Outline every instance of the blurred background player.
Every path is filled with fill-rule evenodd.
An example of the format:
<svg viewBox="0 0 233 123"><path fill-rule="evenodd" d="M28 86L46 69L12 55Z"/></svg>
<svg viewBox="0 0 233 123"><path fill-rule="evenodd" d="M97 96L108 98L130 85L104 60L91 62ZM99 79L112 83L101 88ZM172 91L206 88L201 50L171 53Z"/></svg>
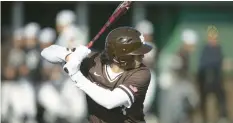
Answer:
<svg viewBox="0 0 233 123"><path fill-rule="evenodd" d="M40 67L38 67L40 59L39 49L38 44L38 36L40 29L40 25L34 22L31 22L27 24L26 25L24 29L25 45L26 57L26 64L29 70L30 78L35 85L40 79L40 74L38 68Z"/></svg>
<svg viewBox="0 0 233 123"><path fill-rule="evenodd" d="M8 64L15 67L19 67L19 65L23 63L25 57L25 53L23 49L24 43L23 45L24 41L23 43L24 39L24 31L23 33L24 29L23 28L19 28L17 29L13 32L12 41L13 45L12 43L13 47L10 50L8 58Z"/></svg>
<svg viewBox="0 0 233 123"><path fill-rule="evenodd" d="M12 67L8 66L4 72L5 74L6 84L5 81L2 87L2 102L3 100L2 106L3 107L2 113L3 119L5 119L10 123L36 123L36 111L37 113L36 104L36 100L34 88L31 82L27 79L28 75L28 72L25 64L20 66L18 70Z"/></svg>
<svg viewBox="0 0 233 123"><path fill-rule="evenodd" d="M39 37L39 39L38 39L40 44L39 45L40 51L45 48L51 45L55 42L56 35L56 31L52 28L48 27L43 28L40 32ZM51 70L52 64L42 59L40 61L41 75L42 79L41 77L42 81L43 81L47 80L51 73Z"/></svg>
<svg viewBox="0 0 233 123"><path fill-rule="evenodd" d="M161 123L191 123L193 122L192 117L193 110L197 107L199 99L198 94L192 82L192 80L189 75L189 56L193 51L197 40L197 36L194 30L186 29L182 32L181 38L183 43L182 43L181 47L176 54L172 55L169 55L164 65L168 67L161 75L161 79L160 81L164 84L162 89L160 107L161 115L160 117Z"/></svg>
<svg viewBox="0 0 233 123"><path fill-rule="evenodd" d="M152 111L153 107L152 106L155 98L156 88L156 82L155 67L154 69L156 58L156 47L154 43L154 30L153 25L150 21L146 20L142 20L136 24L136 29L141 32L144 37L145 41L145 42L149 43L153 47L151 51L144 55L143 62L148 68L150 68L151 75L151 79L147 92L144 102L144 110L143 108L145 115L146 113L146 118L147 122L155 122L156 117L151 114L153 114Z"/></svg>
<svg viewBox="0 0 233 123"><path fill-rule="evenodd" d="M83 35L83 30L82 30L77 26L76 21L76 16L74 12L70 10L63 10L59 12L56 17L56 29L58 33L59 36L58 37L56 44L62 46L70 48L76 47L78 44L85 45L87 41L86 41L84 33Z"/></svg>
<svg viewBox="0 0 233 123"><path fill-rule="evenodd" d="M207 118L206 105L205 103L207 98L207 94L211 93L211 92L215 94L218 102L219 112L220 120L219 118L219 123L223 122L223 123L227 122L227 118L226 120L227 114L226 104L225 93L223 88L222 73L222 65L224 56L223 55L222 49L218 42L219 42L218 39L219 33L217 29L214 25L212 25L207 27L207 43L203 48L199 61L199 70L198 77L200 90L201 98L201 106L203 119L204 121L202 122L207 122Z"/></svg>
<svg viewBox="0 0 233 123"><path fill-rule="evenodd" d="M3 78L2 78L3 80L1 84L1 116L2 122L11 122L12 119L12 122L15 118L16 119L13 114L12 112L14 112L9 108L12 107L12 102L13 104L11 97L12 99L12 94L15 83L16 83L17 73L16 69L14 67L7 65L9 66L6 66L3 70Z"/></svg>
<svg viewBox="0 0 233 123"><path fill-rule="evenodd" d="M8 106L3 106L8 113L10 112L10 119L7 121L12 123L17 122L22 123L20 122L25 122L32 123L36 122L36 102L35 91L30 78L29 73L30 72L25 60L26 56L26 54L23 48L24 48L25 44L25 40L28 35L26 36L24 32L25 32L25 28L19 28L14 31L13 35L12 44L13 48L10 51L7 61L6 71L4 71L6 77L5 80L15 80L10 84L6 84L11 86L2 86L3 92L5 92L5 88L9 88L8 91L9 95L5 95L5 93L3 93L2 98L3 96L3 100L8 100L4 105L6 104ZM32 31L32 28L28 30Z"/></svg>
<svg viewBox="0 0 233 123"><path fill-rule="evenodd" d="M44 110L41 115L42 115L41 117L44 121L42 122L51 123L57 123L60 117L60 120L64 120L64 116L67 111L64 111L64 105L62 104L62 100L60 95L62 87L63 87L63 79L61 75L61 71L55 66L53 65L49 74L47 80L43 81L38 91L38 103L42 106Z"/></svg>
<svg viewBox="0 0 233 123"><path fill-rule="evenodd" d="M43 28L41 31L40 29L39 39L40 45L40 49L43 49L51 45L55 42L56 36L56 32L53 28L49 27L47 27Z"/></svg>
<svg viewBox="0 0 233 123"><path fill-rule="evenodd" d="M70 26L70 25L75 24L75 13L73 11L69 10L63 10L59 12L56 17L56 29L59 35L60 34L64 31L64 30Z"/></svg>
<svg viewBox="0 0 233 123"><path fill-rule="evenodd" d="M53 65L51 73L49 79L46 81L44 81L40 88L38 98L40 105L42 105L44 109L43 118L44 119L46 123L76 123L84 123L87 113L85 97L83 93L80 89L78 89L75 87L70 79L64 79L62 75L62 71L61 67L57 65Z"/></svg>

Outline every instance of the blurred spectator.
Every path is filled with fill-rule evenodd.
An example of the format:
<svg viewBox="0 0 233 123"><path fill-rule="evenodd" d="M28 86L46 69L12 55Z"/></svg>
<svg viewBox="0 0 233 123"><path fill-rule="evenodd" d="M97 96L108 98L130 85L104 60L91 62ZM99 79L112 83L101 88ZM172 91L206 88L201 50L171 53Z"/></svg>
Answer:
<svg viewBox="0 0 233 123"><path fill-rule="evenodd" d="M23 48L24 42L23 43L24 37L24 29L22 26L21 28L15 29L13 32L13 40L14 46L12 47L19 48Z"/></svg>
<svg viewBox="0 0 233 123"><path fill-rule="evenodd" d="M63 113L64 111L62 110L64 106L64 105L61 104L60 93L59 93L61 89L63 82L62 84L61 72L58 70L52 69L50 76L50 78L42 83L39 89L38 94L38 102L44 109L45 110L42 117L43 118L45 122L50 123L55 123L58 117L64 117L59 115L64 115Z"/></svg>
<svg viewBox="0 0 233 123"><path fill-rule="evenodd" d="M70 48L76 47L79 44L85 45L87 41L86 41L84 33L75 23L75 13L73 11L69 10L63 10L57 14L56 21L56 27L57 31L59 34L57 42L56 42L58 45Z"/></svg>
<svg viewBox="0 0 233 123"><path fill-rule="evenodd" d="M26 46L26 50L30 50L31 49L36 48L38 41L37 43L38 37L38 36L40 28L39 24L34 22L29 22L31 23L26 24L24 31L25 41Z"/></svg>
<svg viewBox="0 0 233 123"><path fill-rule="evenodd" d="M5 120L10 123L36 123L35 117L36 115L36 110L35 93L33 87L29 81L25 78L27 72L25 69L20 68L19 73L20 73L19 76L24 75L25 75L24 77L20 77L20 79L19 80L15 80L16 71L15 69L8 66L7 68L6 66L5 77L7 78L5 78L8 82L3 84L2 87L2 107L4 107L2 111L3 120Z"/></svg>
<svg viewBox="0 0 233 123"><path fill-rule="evenodd" d="M220 121L225 119L227 114L226 105L225 95L223 87L222 78L222 72L221 68L222 68L223 55L222 50L219 44L218 43L218 31L216 27L212 25L210 26L209 26L207 30L208 36L208 41L206 45L204 47L201 53L201 55L199 63L199 68L198 79L200 88L201 98L201 105L203 120L204 123L207 122L206 106L206 102L207 94L212 92L216 95L218 102L219 105Z"/></svg>
<svg viewBox="0 0 233 123"><path fill-rule="evenodd" d="M15 67L19 67L19 65L23 63L25 57L25 53L22 48L23 44L23 28L18 28L20 29L16 29L13 34L13 44L12 48L11 48L9 53L8 60L9 65L11 65Z"/></svg>
<svg viewBox="0 0 233 123"><path fill-rule="evenodd" d="M43 28L40 32L39 37L40 46L40 49L43 49L53 44L55 40L56 36L56 33L54 29L49 27L47 27Z"/></svg>
<svg viewBox="0 0 233 123"><path fill-rule="evenodd" d="M154 68L156 57L155 58L156 52L156 48L154 42L153 36L154 32L153 24L149 21L147 20L143 20L136 25L136 29L141 32L144 38L144 41L149 44L153 46L153 48L149 53L145 54L143 60L144 64L150 68L151 74L151 79L144 102L144 113L146 114L146 118L147 122L155 122L156 118L153 114L152 116L152 110L153 102L155 98L156 88L156 77Z"/></svg>
<svg viewBox="0 0 233 123"><path fill-rule="evenodd" d="M55 30L49 27L47 27L43 29L40 32L39 36L40 50L41 50L51 45L52 45L55 40L56 36L56 34ZM41 80L43 81L48 80L49 76L50 76L52 67L53 65L45 60L46 59L40 59L41 76L42 77Z"/></svg>
<svg viewBox="0 0 233 123"><path fill-rule="evenodd" d="M181 58L182 62L181 66L180 67L177 72L181 75L179 76L185 77L189 79L190 79L189 72L189 63L190 55L195 49L197 40L197 35L195 31L191 29L184 29L181 36L182 36L181 38L183 42L183 45L182 43L181 47L178 52L178 56Z"/></svg>
<svg viewBox="0 0 233 123"><path fill-rule="evenodd" d="M75 23L75 13L73 11L69 10L63 10L59 12L56 17L56 29L59 34L62 33L63 30L66 30L64 29Z"/></svg>
<svg viewBox="0 0 233 123"><path fill-rule="evenodd" d="M194 86L190 77L189 76L189 56L190 54L194 49L197 38L196 33L192 30L188 29L184 29L182 36L181 34L183 43L177 54L169 56L167 57L170 59L167 59L168 63L164 63L168 66L168 68L165 72L161 74L161 83L166 83L168 84L165 89L164 87L161 94L160 110L161 112L161 122L164 123L192 123L192 114L193 110L197 107L199 100L197 92Z"/></svg>
<svg viewBox="0 0 233 123"><path fill-rule="evenodd" d="M63 34L59 35L58 41L58 45L64 46L69 48L73 48L79 45L80 44L84 45L86 41L84 39L82 34L83 34L80 29L76 26L75 25L71 25L65 29L62 33Z"/></svg>
<svg viewBox="0 0 233 123"><path fill-rule="evenodd" d="M154 30L153 25L150 21L146 20L143 20L137 24L136 27L137 30L142 33L145 39L145 41L149 42L153 42L153 36Z"/></svg>
<svg viewBox="0 0 233 123"><path fill-rule="evenodd" d="M3 78L2 78L3 80L1 84L1 121L4 122L10 122L12 112L10 108L11 106L12 101L11 100L11 92L13 91L13 87L16 82L16 70L15 68L8 65L9 66L4 67L3 72Z"/></svg>
<svg viewBox="0 0 233 123"><path fill-rule="evenodd" d="M25 65L27 64L22 64L19 69L19 78L17 86L14 91L16 93L15 96L15 97L19 97L15 100L15 104L16 103L21 107L21 111L19 113L21 112L23 116L24 114L29 122L33 122L31 123L37 122L36 119L37 108L36 105L36 94L35 90L33 86L33 84L29 78L29 70L28 66ZM24 101L21 101L22 100ZM19 103L20 102L22 103Z"/></svg>
<svg viewBox="0 0 233 123"><path fill-rule="evenodd" d="M147 53L144 57L145 61L144 59L144 62L148 67L153 68L154 68L155 62L156 51L156 47L154 43L154 30L153 25L150 21L146 20L144 20L140 22L136 25L136 29L142 33L145 41L146 42L151 45L153 46L153 48L151 52Z"/></svg>
<svg viewBox="0 0 233 123"><path fill-rule="evenodd" d="M58 66L54 65L51 73L50 79L42 84L40 89L38 98L39 102L45 109L44 115L43 116L44 120L48 123L55 123L59 122L66 123L64 122L75 123L83 123L87 112L86 102L84 102L85 100L83 92L78 89L74 86L73 85L71 80L64 80L62 77L60 66Z"/></svg>
<svg viewBox="0 0 233 123"><path fill-rule="evenodd" d="M31 22L26 25L24 31L25 42L26 58L26 64L30 71L30 76L33 81L31 82L35 82L40 80L40 73L38 69L39 67L40 55L38 47L38 35L40 28L39 24L35 23L36 22Z"/></svg>

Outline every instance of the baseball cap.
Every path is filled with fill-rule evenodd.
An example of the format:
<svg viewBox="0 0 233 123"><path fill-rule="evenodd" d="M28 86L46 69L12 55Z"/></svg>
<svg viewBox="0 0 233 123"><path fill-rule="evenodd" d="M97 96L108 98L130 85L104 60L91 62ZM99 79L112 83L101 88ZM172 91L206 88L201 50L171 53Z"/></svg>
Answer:
<svg viewBox="0 0 233 123"><path fill-rule="evenodd" d="M198 39L196 32L194 30L190 29L186 29L185 30L184 29L182 33L182 37L181 37L183 42L187 44L192 45L196 43L197 41L197 37Z"/></svg>
<svg viewBox="0 0 233 123"><path fill-rule="evenodd" d="M42 29L39 36L39 41L42 43L52 43L55 39L56 34L55 30L49 27L45 27L47 28Z"/></svg>
<svg viewBox="0 0 233 123"><path fill-rule="evenodd" d="M150 21L146 20L142 20L144 21L140 21L136 26L136 28L140 33L145 34L153 34L154 30L153 25Z"/></svg>
<svg viewBox="0 0 233 123"><path fill-rule="evenodd" d="M75 19L75 13L73 11L69 10L63 10L59 12L56 17L56 24L58 25L62 25L62 26L74 23Z"/></svg>
<svg viewBox="0 0 233 123"><path fill-rule="evenodd" d="M24 34L25 38L30 39L28 38L37 37L38 31L39 33L40 28L39 24L34 22L30 22L32 23L28 23L25 27L24 30Z"/></svg>

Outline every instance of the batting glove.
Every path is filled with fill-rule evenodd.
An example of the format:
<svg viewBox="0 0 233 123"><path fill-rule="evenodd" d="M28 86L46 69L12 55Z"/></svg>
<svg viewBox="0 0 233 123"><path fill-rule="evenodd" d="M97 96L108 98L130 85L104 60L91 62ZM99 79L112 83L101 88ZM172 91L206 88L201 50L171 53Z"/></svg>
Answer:
<svg viewBox="0 0 233 123"><path fill-rule="evenodd" d="M68 48L63 47L58 45L52 45L42 50L41 55L43 57L48 61L52 63L64 63L65 61L66 55L67 57L70 53L71 54L72 51Z"/></svg>
<svg viewBox="0 0 233 123"><path fill-rule="evenodd" d="M69 60L63 67L64 71L70 75L68 76L71 76L75 74L75 73L79 71L81 63L83 60L83 59L87 57L90 52L91 54L91 50L86 47L86 46L81 45L76 48L72 50L74 51L69 55Z"/></svg>

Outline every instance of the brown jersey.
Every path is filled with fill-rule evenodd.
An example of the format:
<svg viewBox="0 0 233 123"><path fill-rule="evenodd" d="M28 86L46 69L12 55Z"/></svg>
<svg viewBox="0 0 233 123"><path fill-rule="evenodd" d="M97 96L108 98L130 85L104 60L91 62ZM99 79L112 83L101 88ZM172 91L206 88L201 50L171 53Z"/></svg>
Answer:
<svg viewBox="0 0 233 123"><path fill-rule="evenodd" d="M126 71L120 75L115 79L111 80L106 69L106 65L101 63L100 54L101 53L91 53L91 55L82 62L81 69L82 73L92 82L99 86L100 86L106 89L113 90L116 88L119 88L123 90L128 96L132 105L129 109L124 106L118 107L110 110L98 104L94 101L88 96L87 97L88 108L89 114L89 121L92 123L141 123L145 122L144 118L143 109L143 104L147 90L150 80L150 72L148 68L144 65L141 65L139 68L127 71Z"/></svg>

